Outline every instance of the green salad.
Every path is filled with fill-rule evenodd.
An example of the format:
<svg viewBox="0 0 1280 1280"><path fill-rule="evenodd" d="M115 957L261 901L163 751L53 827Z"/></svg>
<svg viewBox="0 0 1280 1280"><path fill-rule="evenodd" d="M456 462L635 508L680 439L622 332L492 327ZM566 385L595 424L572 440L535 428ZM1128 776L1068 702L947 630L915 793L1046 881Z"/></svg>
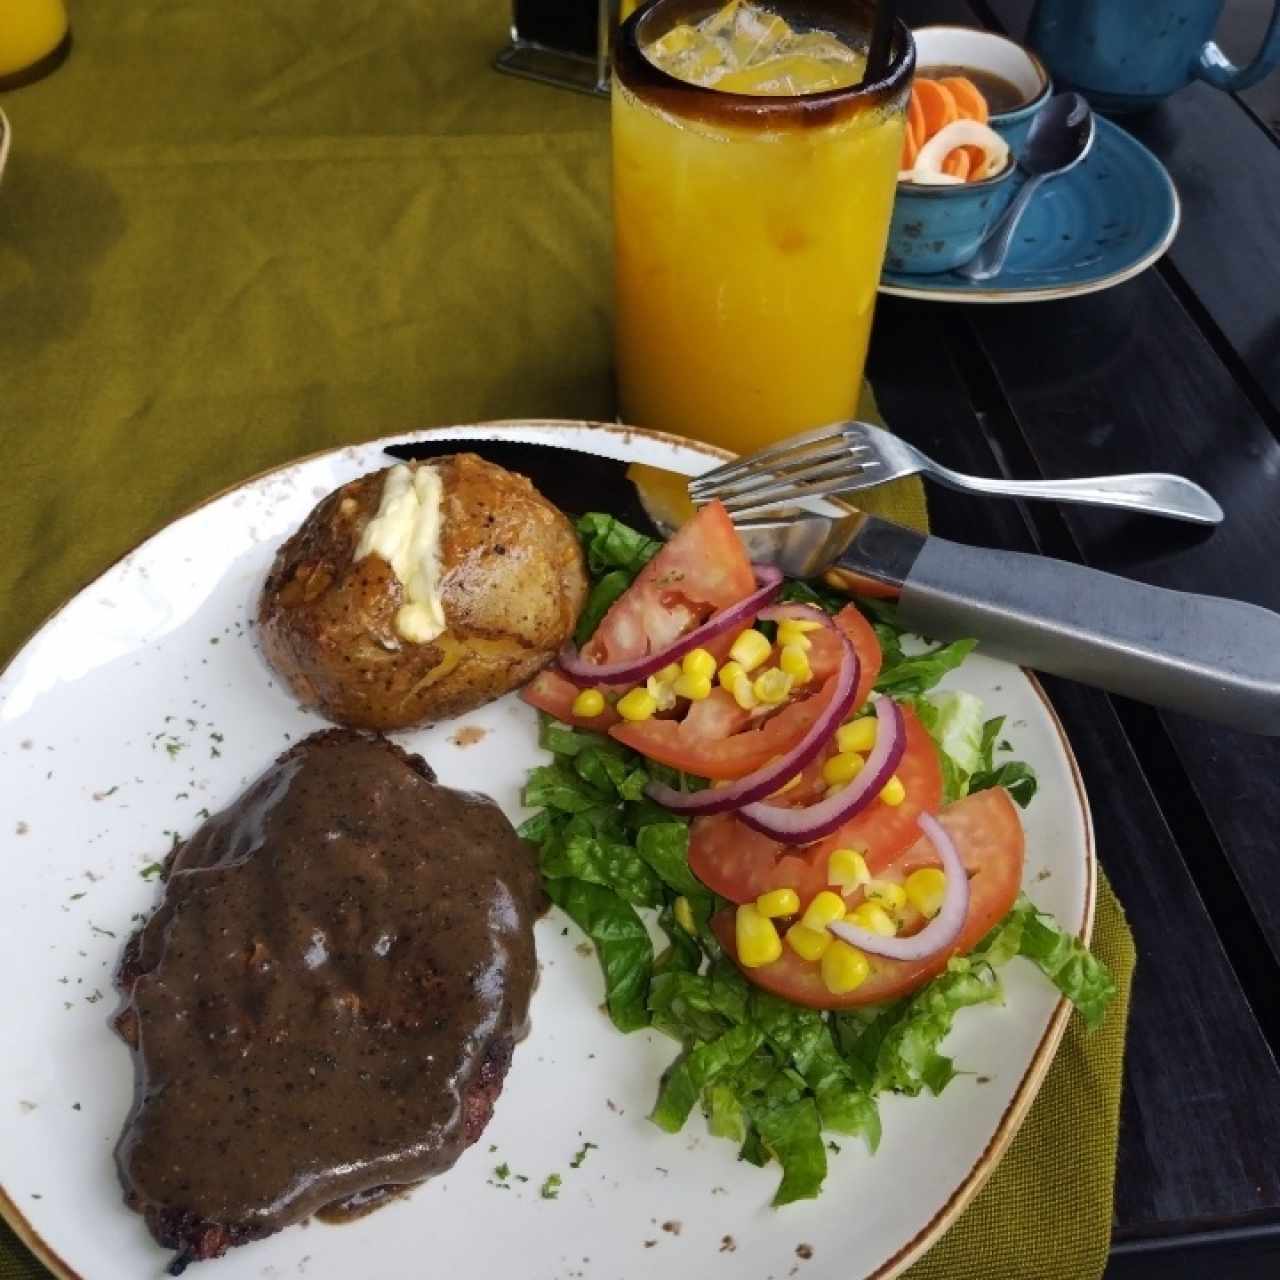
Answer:
<svg viewBox="0 0 1280 1280"><path fill-rule="evenodd" d="M734 962L710 922L729 905L690 870L691 820L656 804L645 792L654 781L692 791L707 784L634 751L609 735L560 722L543 711L538 740L552 758L529 773L523 800L534 811L520 834L538 848L546 892L593 943L602 970L607 1011L619 1032L653 1028L674 1040L673 1060L656 1087L651 1120L667 1132L679 1132L699 1108L711 1133L738 1143L740 1157L761 1167L776 1159L782 1173L773 1202L778 1205L819 1195L837 1136L861 1136L874 1152L882 1134L877 1099L886 1092L939 1094L958 1072L943 1046L959 1009L1003 1000L999 969L1019 955L1036 965L1092 1026L1100 1023L1116 989L1104 965L1022 894L983 938L912 992L881 1002L825 1010L793 1002L759 985ZM1001 716L986 717L981 701L969 693L935 689L944 675L963 665L975 642L923 646L906 637L890 605L858 602L879 640L882 662L873 689L912 711L937 746L944 805L998 787L1024 808L1033 802L1038 782L1030 766L1013 758ZM591 514L577 522L594 584L577 633L584 644L662 546L606 515ZM801 582L787 582L780 597L836 613L850 602ZM645 916L655 917L667 944L655 950Z"/></svg>

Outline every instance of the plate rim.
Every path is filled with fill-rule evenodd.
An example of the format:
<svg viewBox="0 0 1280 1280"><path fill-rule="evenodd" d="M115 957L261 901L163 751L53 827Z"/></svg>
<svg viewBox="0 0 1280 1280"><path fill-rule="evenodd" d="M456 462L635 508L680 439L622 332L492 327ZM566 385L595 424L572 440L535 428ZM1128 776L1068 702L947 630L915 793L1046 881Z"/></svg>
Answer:
<svg viewBox="0 0 1280 1280"><path fill-rule="evenodd" d="M1155 245L1131 264L1093 280L1061 285L1022 289L972 287L968 290L930 288L926 285L916 286L900 283L885 283L883 275L876 291L882 295L929 301L985 305L1000 305L1064 299L1106 290L1129 280L1144 271L1166 253L1176 236L1182 220L1181 200L1172 178L1162 161L1138 139L1120 126L1102 116L1096 116L1099 126L1123 139L1124 145L1135 147L1149 160L1167 189L1171 204L1170 222L1164 234Z"/></svg>
<svg viewBox="0 0 1280 1280"><path fill-rule="evenodd" d="M467 423L445 424L318 449L256 472L201 499L144 535L50 611L0 668L0 680L63 610L144 545L218 500L293 467L355 448L380 448L419 441L436 434L464 430L476 433L454 439L499 439L511 428L557 431L565 428L599 430L627 441L635 435L699 452L718 460L732 459L733 452L662 430L585 419L509 418ZM862 1280L892 1280L930 1249L965 1210L995 1170L1024 1121L1055 1058L1071 1013L1070 1001L1060 995L1041 1038L990 1140L935 1214L905 1244L866 1275ZM1064 727L1038 678L1031 670L1019 667L1049 717L1066 761L1084 829L1085 879L1081 941L1090 943L1095 920L1098 871L1094 823L1080 767ZM0 1216L17 1238L58 1280L89 1280L73 1269L31 1224L7 1191L0 1183Z"/></svg>

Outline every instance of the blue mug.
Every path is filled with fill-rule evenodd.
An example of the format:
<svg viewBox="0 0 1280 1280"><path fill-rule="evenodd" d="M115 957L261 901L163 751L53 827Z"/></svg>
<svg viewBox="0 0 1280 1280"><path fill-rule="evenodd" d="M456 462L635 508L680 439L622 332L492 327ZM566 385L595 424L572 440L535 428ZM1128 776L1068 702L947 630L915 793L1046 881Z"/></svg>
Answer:
<svg viewBox="0 0 1280 1280"><path fill-rule="evenodd" d="M1211 37L1226 0L1037 0L1030 22L1027 43L1041 55L1060 86L1078 89L1095 107L1114 112L1133 111L1152 106L1197 78L1229 92L1244 89L1262 79L1280 60L1280 0L1276 4L1260 51L1252 63L1243 67L1234 66Z"/></svg>

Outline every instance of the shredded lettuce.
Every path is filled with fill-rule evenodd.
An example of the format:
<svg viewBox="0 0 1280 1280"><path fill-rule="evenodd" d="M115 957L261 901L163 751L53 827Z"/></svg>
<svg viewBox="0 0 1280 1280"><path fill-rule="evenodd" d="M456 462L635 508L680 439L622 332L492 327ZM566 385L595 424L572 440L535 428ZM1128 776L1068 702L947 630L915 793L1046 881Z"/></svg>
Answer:
<svg viewBox="0 0 1280 1280"><path fill-rule="evenodd" d="M1024 894L1020 896L1008 915L975 949L988 958L994 953L1022 956L1035 964L1074 1005L1091 1028L1099 1025L1116 993L1115 980L1107 967L1092 954L1079 938L1063 930L1049 914L1040 911Z"/></svg>
<svg viewBox="0 0 1280 1280"><path fill-rule="evenodd" d="M783 1175L773 1199L774 1206L781 1206L802 1199L814 1198L819 1194L827 1172L827 1155L821 1132L822 1125L815 1100L806 1097L777 1107L754 1109L752 1118L764 1149L780 1163Z"/></svg>
<svg viewBox="0 0 1280 1280"><path fill-rule="evenodd" d="M679 1132L704 1091L725 1071L741 1065L757 1051L763 1038L760 1028L749 1023L742 1023L713 1040L699 1043L674 1063L665 1075L650 1119L660 1127L671 1133Z"/></svg>
<svg viewBox="0 0 1280 1280"><path fill-rule="evenodd" d="M888 652L875 685L877 692L905 698L915 697L934 687L945 675L959 666L975 647L977 642L971 639L962 639L912 655L904 655L899 644L895 660L890 663Z"/></svg>
<svg viewBox="0 0 1280 1280"><path fill-rule="evenodd" d="M952 1059L938 1051L950 1031L957 1011L976 1004L1001 1001L1001 986L992 965L957 957L949 961L947 969L912 996L888 1005L869 1023L848 1049L872 1075L872 1092L890 1090L916 1096L925 1088L937 1095L955 1075Z"/></svg>
<svg viewBox="0 0 1280 1280"><path fill-rule="evenodd" d="M676 1058L662 1078L651 1119L673 1133L699 1108L711 1133L738 1142L740 1159L762 1166L776 1160L781 1170L775 1205L818 1195L828 1168L823 1132L862 1136L873 1152L880 1139L879 1093L940 1092L956 1072L942 1047L960 1009L1002 999L996 969L1020 954L1038 966L1095 1026L1115 992L1109 973L1082 945L1024 897L975 949L908 998L834 1014L797 1006L750 985L719 948L708 921L724 903L694 876L688 865L689 822L651 802L643 792L651 779L693 791L709 784L648 761L607 736L565 726L543 716L538 739L552 759L529 773L523 799L534 812L519 833L538 848L546 891L596 945L609 1015L621 1031L650 1027L677 1042ZM1035 776L1021 761L995 762L1004 718L982 719L982 702L968 693L929 691L973 649L967 640L907 655L894 608L879 602L863 602L884 652L878 688L913 706L939 746L948 802L987 786L1006 786L1022 805L1035 794ZM660 545L607 515L585 515L577 525L596 581L578 635L582 641ZM809 602L835 613L848 601L805 583L787 583L782 598ZM658 956L637 908L654 911L668 943Z"/></svg>
<svg viewBox="0 0 1280 1280"><path fill-rule="evenodd" d="M577 879L561 878L545 880L546 889L553 902L564 910L594 943L605 981L606 1004L614 1024L624 1033L649 1025L646 1002L653 962L653 949L647 930L634 909L617 894L604 887Z"/></svg>
<svg viewBox="0 0 1280 1280"><path fill-rule="evenodd" d="M575 526L585 549L591 574L595 577L616 569L624 570L634 577L661 548L662 543L633 529L609 514L590 513L580 517Z"/></svg>
<svg viewBox="0 0 1280 1280"><path fill-rule="evenodd" d="M582 646L588 641L611 606L628 589L635 575L623 569L615 569L605 574L593 584L576 626L574 636L575 645Z"/></svg>

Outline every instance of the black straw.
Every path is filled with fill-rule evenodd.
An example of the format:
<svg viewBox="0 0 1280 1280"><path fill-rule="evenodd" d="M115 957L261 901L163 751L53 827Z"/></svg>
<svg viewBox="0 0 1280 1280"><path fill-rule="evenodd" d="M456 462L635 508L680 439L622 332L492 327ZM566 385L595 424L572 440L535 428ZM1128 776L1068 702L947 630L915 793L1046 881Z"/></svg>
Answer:
<svg viewBox="0 0 1280 1280"><path fill-rule="evenodd" d="M896 0L876 0L874 18L863 79L863 83L872 83L883 78L887 73L896 18Z"/></svg>

